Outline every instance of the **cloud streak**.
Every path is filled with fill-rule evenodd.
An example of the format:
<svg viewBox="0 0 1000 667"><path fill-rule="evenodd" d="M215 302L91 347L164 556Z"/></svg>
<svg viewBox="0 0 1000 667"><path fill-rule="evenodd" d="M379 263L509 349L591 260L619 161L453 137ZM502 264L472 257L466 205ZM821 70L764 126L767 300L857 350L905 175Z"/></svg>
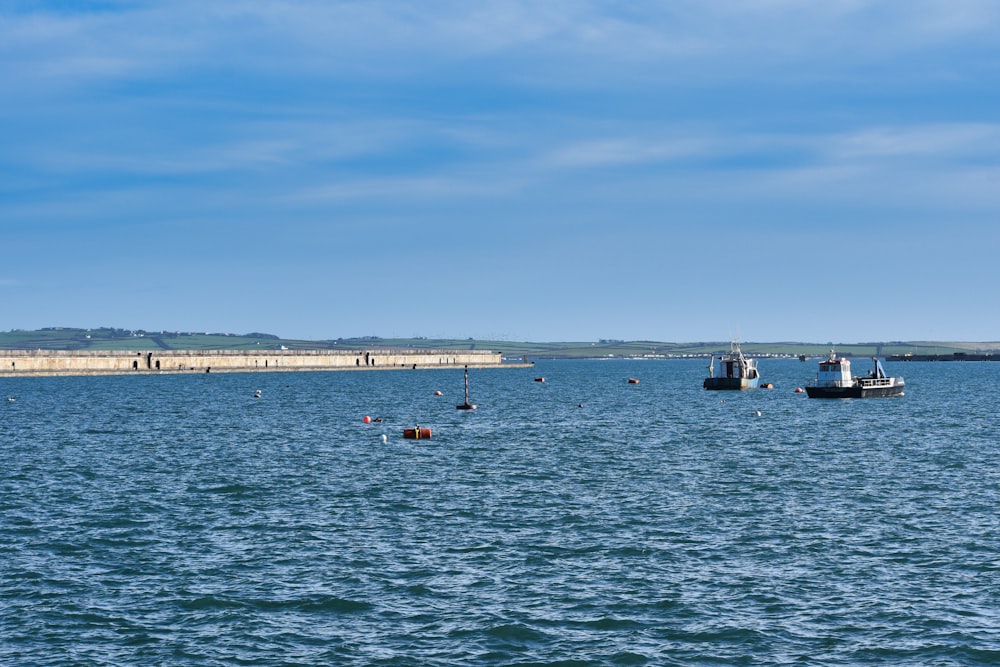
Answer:
<svg viewBox="0 0 1000 667"><path fill-rule="evenodd" d="M687 68L725 78L727 69L742 76L750 68L781 68L800 73L820 65L821 75L918 53L987 43L1000 26L1000 8L994 2L917 0L906 4L847 0L818 3L793 0L734 3L715 0L634 3L629 9L616 2L560 0L542 4L517 0L471 3L454 0L423 3L419 9L402 2L363 3L306 1L293 3L218 0L210 4L181 0L125 6L117 12L51 10L7 11L0 32L5 80L23 71L20 81L39 81L42 85L85 86L99 82L195 74L206 67L217 67L240 76L271 75L333 80L361 76L395 80L419 74L486 75L496 79L528 80L532 68L585 85L584 65L605 72L673 80L688 77Z"/></svg>

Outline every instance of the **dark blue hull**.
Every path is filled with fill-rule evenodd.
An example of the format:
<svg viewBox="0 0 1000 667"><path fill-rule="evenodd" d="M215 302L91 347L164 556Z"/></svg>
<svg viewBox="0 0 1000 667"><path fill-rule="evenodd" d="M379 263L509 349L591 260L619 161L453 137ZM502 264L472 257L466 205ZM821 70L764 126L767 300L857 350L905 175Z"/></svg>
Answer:
<svg viewBox="0 0 1000 667"><path fill-rule="evenodd" d="M862 398L904 396L904 385L899 384L891 386L871 387L862 387L857 385L849 387L831 387L807 386L806 391L809 398Z"/></svg>

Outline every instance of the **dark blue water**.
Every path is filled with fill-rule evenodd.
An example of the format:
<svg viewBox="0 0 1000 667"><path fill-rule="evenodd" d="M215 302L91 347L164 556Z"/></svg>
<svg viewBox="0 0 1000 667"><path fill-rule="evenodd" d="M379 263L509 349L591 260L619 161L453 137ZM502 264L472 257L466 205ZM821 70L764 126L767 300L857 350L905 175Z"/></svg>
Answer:
<svg viewBox="0 0 1000 667"><path fill-rule="evenodd" d="M763 379L776 389L741 393L702 391L705 361L635 361L540 362L536 369L471 370L473 413L462 412L461 370L21 379L0 380L0 393L18 397L0 407L0 664L11 665L530 665L983 665L1000 663L1000 464L996 402L1000 363L888 363L888 372L907 376L906 397L822 402L791 391L814 378L816 363L762 360ZM434 429L432 441L403 441L400 430L417 424ZM364 414L384 421L365 425Z"/></svg>

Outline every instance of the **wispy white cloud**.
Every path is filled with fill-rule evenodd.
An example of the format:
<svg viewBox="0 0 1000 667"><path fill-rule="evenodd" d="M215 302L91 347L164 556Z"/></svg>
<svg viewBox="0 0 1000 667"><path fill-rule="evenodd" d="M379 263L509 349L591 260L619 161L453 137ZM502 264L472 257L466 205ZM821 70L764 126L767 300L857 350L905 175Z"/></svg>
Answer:
<svg viewBox="0 0 1000 667"><path fill-rule="evenodd" d="M737 3L721 0L621 3L604 0L554 0L541 4L524 0L498 0L482 3L444 0L416 5L400 2L334 2L309 0L293 3L246 0L217 0L211 3L179 0L130 5L117 12L76 12L61 10L6 11L0 14L0 50L4 79L37 85L87 85L93 82L169 76L204 68L223 70L237 77L264 73L334 80L340 77L374 76L395 81L412 75L485 76L498 80L529 80L535 72L552 86L562 83L612 85L633 77L675 80L695 76L723 76L729 71L740 77L753 67L780 68L804 74L820 65L820 76L844 67L992 38L1000 24L1000 4L983 0L917 0L905 3L841 0L819 3L802 0L761 0Z"/></svg>
<svg viewBox="0 0 1000 667"><path fill-rule="evenodd" d="M953 123L949 124L938 124L864 128L831 137L825 146L825 153L833 160L839 161L888 160L910 160L916 158L928 159L940 163L969 159L984 158L1000 162L1000 124L972 123Z"/></svg>
<svg viewBox="0 0 1000 667"><path fill-rule="evenodd" d="M460 241L470 248L491 247L500 228L528 239L556 274L578 276L589 287L558 295L565 302L603 290L650 299L613 271L581 270L580 253L601 260L609 237L626 238L619 247L644 256L649 285L669 282L672 269L658 259L669 235L673 248L697 248L707 227L723 232L759 223L755 239L802 232L812 223L859 231L915 221L960 232L984 232L1000 208L1000 127L994 120L1000 5L990 0L828 0L693 0L620 2L616 0L353 1L185 0L103 3L104 11L76 10L73 3L41 1L0 7L0 215L21 243L53 238L65 261L113 274L127 259L166 271L178 261L202 267L227 252L234 266L274 260L304 284L328 272L326 257L310 280L301 280L303 255L302 234L334 241L347 228L405 229L417 218L439 230L468 229ZM494 266L476 262L484 284L508 285L508 255ZM440 252L440 238L408 236L409 252ZM27 257L5 264L8 275L29 275ZM101 266L73 246L101 247ZM174 272L178 290L197 291L182 272ZM286 245L259 242L280 227ZM386 285L412 278L394 272L387 262ZM146 254L147 238L154 238L163 257ZM560 244L575 238L574 252L559 256ZM50 272L68 271L48 257ZM492 310L476 325L488 330ZM934 251L916 248L921 261Z"/></svg>
<svg viewBox="0 0 1000 667"><path fill-rule="evenodd" d="M293 146L283 142L247 141L243 142L225 142L211 146L184 146L162 151L162 146L154 145L115 150L104 147L91 149L80 147L76 149L67 146L47 147L25 156L24 162L53 173L77 173L86 172L138 176L161 176L194 175L223 172L250 171L289 164Z"/></svg>
<svg viewBox="0 0 1000 667"><path fill-rule="evenodd" d="M616 134L595 138L575 138L553 146L540 154L537 164L552 168L601 167L659 163L670 164L683 163L745 161L748 169L765 171L792 162L809 166L881 165L888 161L897 161L902 166L912 166L916 157L930 164L950 168L955 163L984 161L1000 165L1000 124L982 123L917 123L892 126L862 126L843 132L819 128L794 132L778 131L771 132L747 131L726 125L684 126L680 132L670 125L650 131L641 129L631 133L625 127ZM585 136L587 128L577 128ZM598 125L596 132L604 130Z"/></svg>
<svg viewBox="0 0 1000 667"><path fill-rule="evenodd" d="M406 177L390 176L375 178L369 176L353 177L348 176L342 179L305 187L288 189L278 200L288 203L313 205L317 204L360 199L390 200L416 202L421 200L454 202L469 198L488 199L519 193L527 185L520 179L500 179L484 178L480 175L452 173L423 177Z"/></svg>
<svg viewBox="0 0 1000 667"><path fill-rule="evenodd" d="M150 120L136 123L130 119L143 113L141 108L127 115L122 127L102 127L100 136L72 134L55 143L42 137L28 137L9 149L8 155L23 165L52 174L99 173L149 177L264 172L276 173L307 169L327 169L357 161L390 160L409 153L438 149L463 153L503 150L509 145L503 137L479 127L479 120L437 122L394 117L364 118L334 112L326 119L279 111L272 120L238 120L227 123L221 132L196 140L178 140L178 130L168 126L161 133L149 127L163 112L155 108L149 109Z"/></svg>
<svg viewBox="0 0 1000 667"><path fill-rule="evenodd" d="M541 156L537 163L546 167L561 168L602 168L667 162L681 158L702 157L709 154L718 155L717 141L707 137L700 138L657 139L651 140L647 137L635 136L613 138L603 138L578 141L556 147L547 154Z"/></svg>

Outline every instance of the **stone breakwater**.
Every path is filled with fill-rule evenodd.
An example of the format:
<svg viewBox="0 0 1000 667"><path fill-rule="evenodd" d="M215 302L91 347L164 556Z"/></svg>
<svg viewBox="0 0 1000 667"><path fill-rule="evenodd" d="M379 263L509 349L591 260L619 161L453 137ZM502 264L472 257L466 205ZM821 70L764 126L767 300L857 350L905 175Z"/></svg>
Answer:
<svg viewBox="0 0 1000 667"><path fill-rule="evenodd" d="M242 351L220 350L90 351L0 350L0 377L23 376L100 375L227 372L259 372L416 369L459 367L524 367L532 364L504 364L500 353L482 350L454 350L369 349L365 350L266 350Z"/></svg>

